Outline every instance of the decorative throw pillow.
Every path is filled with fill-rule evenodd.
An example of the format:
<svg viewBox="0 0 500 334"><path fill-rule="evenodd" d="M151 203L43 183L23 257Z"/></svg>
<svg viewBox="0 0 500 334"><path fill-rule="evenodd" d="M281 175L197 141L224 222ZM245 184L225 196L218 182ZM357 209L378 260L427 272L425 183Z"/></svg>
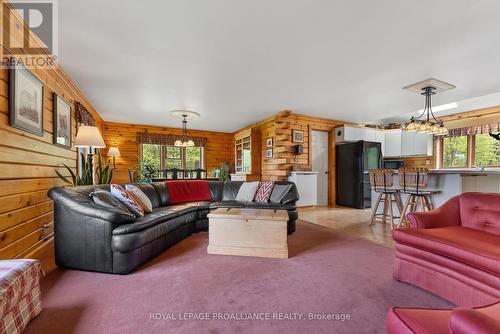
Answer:
<svg viewBox="0 0 500 334"><path fill-rule="evenodd" d="M259 186L255 196L255 202L266 203L268 202L271 195L272 189L273 189L274 181L264 181L259 183Z"/></svg>
<svg viewBox="0 0 500 334"><path fill-rule="evenodd" d="M257 181L255 182L244 182L241 186L239 190L235 199L235 200L240 201L253 201L254 198L257 190L258 185L259 187L259 182Z"/></svg>
<svg viewBox="0 0 500 334"><path fill-rule="evenodd" d="M142 191L137 187L133 185L125 185L125 188L129 194L131 194L144 210L145 213L149 213L153 210L151 201L143 191Z"/></svg>
<svg viewBox="0 0 500 334"><path fill-rule="evenodd" d="M137 216L144 216L144 211L141 205L136 201L134 197L130 194L120 185L115 184L111 184L110 188L112 196L119 200L123 204L128 208L130 212Z"/></svg>
<svg viewBox="0 0 500 334"><path fill-rule="evenodd" d="M120 210L127 214L134 216L132 214L125 205L124 205L118 200L113 197L110 192L103 190L98 190L89 194L95 204L102 206L106 208L115 208Z"/></svg>
<svg viewBox="0 0 500 334"><path fill-rule="evenodd" d="M292 185L281 185L275 184L272 191L270 198L270 202L279 203L283 200L283 199L288 193L292 187Z"/></svg>

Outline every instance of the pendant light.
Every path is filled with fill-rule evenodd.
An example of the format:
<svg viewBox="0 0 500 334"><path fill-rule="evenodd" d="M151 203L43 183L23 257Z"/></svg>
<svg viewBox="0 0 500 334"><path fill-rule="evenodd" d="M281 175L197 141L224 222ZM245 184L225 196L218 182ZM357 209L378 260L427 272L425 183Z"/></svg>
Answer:
<svg viewBox="0 0 500 334"><path fill-rule="evenodd" d="M188 119L195 119L200 117L200 114L192 111L186 110L174 110L169 113L173 117L182 119L182 136L174 142L174 146L179 147L194 147L195 145L194 141L188 136L187 131L187 125Z"/></svg>
<svg viewBox="0 0 500 334"><path fill-rule="evenodd" d="M455 88L455 86L442 81L431 78L427 80L402 88L414 92L420 92L421 95L425 96L425 106L421 114L417 117L411 117L410 122L406 124L402 124L402 129L407 132L428 133L437 136L444 136L448 135L448 131L444 125L444 123L436 118L432 110L432 96L439 92Z"/></svg>

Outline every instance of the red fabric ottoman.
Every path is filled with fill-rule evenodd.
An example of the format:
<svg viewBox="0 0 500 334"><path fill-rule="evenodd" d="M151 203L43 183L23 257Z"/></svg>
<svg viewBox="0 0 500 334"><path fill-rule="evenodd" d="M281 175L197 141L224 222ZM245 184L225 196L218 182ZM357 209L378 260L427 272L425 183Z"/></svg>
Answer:
<svg viewBox="0 0 500 334"><path fill-rule="evenodd" d="M0 333L17 334L22 332L29 322L32 319L40 313L42 309L40 287L41 266L39 260L25 259L17 260L4 260L0 261Z"/></svg>

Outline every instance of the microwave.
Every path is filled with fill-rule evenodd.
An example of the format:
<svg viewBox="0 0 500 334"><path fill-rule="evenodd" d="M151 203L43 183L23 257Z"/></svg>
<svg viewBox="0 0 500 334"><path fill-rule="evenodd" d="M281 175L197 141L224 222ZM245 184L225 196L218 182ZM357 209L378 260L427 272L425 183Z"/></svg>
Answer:
<svg viewBox="0 0 500 334"><path fill-rule="evenodd" d="M404 161L402 160L383 160L383 168L388 169L398 169L404 167Z"/></svg>

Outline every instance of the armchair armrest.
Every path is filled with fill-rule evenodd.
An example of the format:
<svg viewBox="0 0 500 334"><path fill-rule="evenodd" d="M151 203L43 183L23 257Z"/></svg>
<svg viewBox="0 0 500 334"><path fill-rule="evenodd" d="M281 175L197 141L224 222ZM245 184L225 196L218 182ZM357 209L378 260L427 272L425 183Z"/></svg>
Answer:
<svg viewBox="0 0 500 334"><path fill-rule="evenodd" d="M410 222L412 228L422 229L429 228L435 228L453 226L457 226L461 225L459 205L459 197L455 196L446 202L438 208L430 211L424 212L413 212L408 214L407 217Z"/></svg>
<svg viewBox="0 0 500 334"><path fill-rule="evenodd" d="M471 309L457 308L451 312L449 320L449 328L452 334L466 334L470 333L483 334L487 334L500 333L500 321L476 310Z"/></svg>

